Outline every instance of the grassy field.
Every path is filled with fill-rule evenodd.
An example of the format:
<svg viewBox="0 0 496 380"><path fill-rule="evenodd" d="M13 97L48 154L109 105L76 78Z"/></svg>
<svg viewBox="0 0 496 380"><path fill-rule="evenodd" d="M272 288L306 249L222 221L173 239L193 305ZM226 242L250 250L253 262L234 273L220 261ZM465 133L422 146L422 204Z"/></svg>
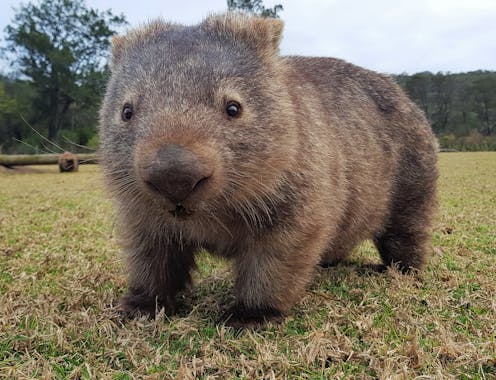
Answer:
<svg viewBox="0 0 496 380"><path fill-rule="evenodd" d="M199 271L195 276L195 286L184 296L179 314L150 320L145 319L122 321L112 308L112 302L126 290L123 265L114 236L112 208L101 187L98 166L83 166L78 173L59 174L55 168L36 168L20 173L0 172L0 378L84 378L139 379L143 378L218 379L289 378L315 379L336 378L450 378L483 379L496 378L496 153L447 153L440 155L440 210L435 224L434 251L428 266L420 277L404 276L392 269L382 274L361 272L360 265L379 261L377 253L369 243L359 247L347 263L318 273L305 298L294 308L293 315L280 325L268 325L264 330L238 332L217 323L222 311L221 302L231 296L232 277L227 264L205 255L199 258Z"/></svg>

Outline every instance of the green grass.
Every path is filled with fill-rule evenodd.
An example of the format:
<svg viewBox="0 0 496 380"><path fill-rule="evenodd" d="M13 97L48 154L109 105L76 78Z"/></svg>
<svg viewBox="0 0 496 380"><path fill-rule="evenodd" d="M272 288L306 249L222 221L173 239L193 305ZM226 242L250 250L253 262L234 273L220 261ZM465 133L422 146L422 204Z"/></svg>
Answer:
<svg viewBox="0 0 496 380"><path fill-rule="evenodd" d="M212 379L295 378L314 379L339 378L413 378L419 376L475 379L496 377L496 283L494 276L496 265L496 153L448 153L440 155L440 208L436 222L433 241L434 251L429 264L421 276L404 276L393 270L382 274L359 271L359 263L378 262L378 254L369 242L357 248L348 262L317 274L305 297L281 325L269 324L264 330L239 332L217 323L225 303L231 300L232 276L227 264L205 254L201 255L194 286L184 297L178 314L151 319L123 321L112 308L113 301L125 291L125 275L113 229L114 216L111 204L104 194L98 166L82 166L79 173L58 174L55 167L37 168L20 173L0 172L0 378L103 378L116 379L161 378Z"/></svg>

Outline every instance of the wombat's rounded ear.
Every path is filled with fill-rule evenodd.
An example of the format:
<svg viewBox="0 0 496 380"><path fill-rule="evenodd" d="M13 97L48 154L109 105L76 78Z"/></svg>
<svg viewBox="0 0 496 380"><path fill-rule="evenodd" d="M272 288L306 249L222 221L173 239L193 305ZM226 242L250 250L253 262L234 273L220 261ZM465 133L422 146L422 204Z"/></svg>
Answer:
<svg viewBox="0 0 496 380"><path fill-rule="evenodd" d="M178 25L166 22L160 19L152 21L140 27L130 31L125 35L120 36L116 35L113 36L111 42L112 46L111 61L110 65L111 69L115 68L126 54L127 51L136 47L140 48L147 42L161 39L164 33L172 29L182 27Z"/></svg>
<svg viewBox="0 0 496 380"><path fill-rule="evenodd" d="M111 70L119 61L121 56L124 49L125 41L125 37L117 35L113 35L111 41L111 57L110 64Z"/></svg>
<svg viewBox="0 0 496 380"><path fill-rule="evenodd" d="M266 23L265 27L269 29L268 31L269 40L272 47L275 51L278 51L280 42L282 38L283 29L284 27L284 23L282 20L273 18L263 18L264 22Z"/></svg>
<svg viewBox="0 0 496 380"><path fill-rule="evenodd" d="M211 16L204 20L201 25L208 30L225 36L229 38L237 39L241 39L250 46L257 50L263 56L268 54L273 55L277 53L282 35L284 22L279 19L250 16L239 13L230 12L222 15L217 15Z"/></svg>

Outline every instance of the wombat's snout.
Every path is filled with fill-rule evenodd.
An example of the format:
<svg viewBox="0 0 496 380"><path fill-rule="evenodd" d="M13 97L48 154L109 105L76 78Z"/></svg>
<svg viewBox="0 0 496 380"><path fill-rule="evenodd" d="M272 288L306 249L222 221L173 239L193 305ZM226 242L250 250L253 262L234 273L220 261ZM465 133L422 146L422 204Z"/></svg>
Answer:
<svg viewBox="0 0 496 380"><path fill-rule="evenodd" d="M179 145L173 144L168 144L159 148L150 164L144 172L143 180L149 187L163 195L175 204L183 202L203 184L209 179L210 174L205 166L194 153Z"/></svg>

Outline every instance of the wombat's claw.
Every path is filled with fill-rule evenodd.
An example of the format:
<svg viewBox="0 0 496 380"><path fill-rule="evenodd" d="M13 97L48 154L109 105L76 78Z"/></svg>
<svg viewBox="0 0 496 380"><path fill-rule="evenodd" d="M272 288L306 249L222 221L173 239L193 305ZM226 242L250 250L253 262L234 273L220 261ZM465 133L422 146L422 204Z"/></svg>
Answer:
<svg viewBox="0 0 496 380"><path fill-rule="evenodd" d="M339 261L320 261L318 265L319 265L319 267L323 269L328 269L336 266L341 262Z"/></svg>
<svg viewBox="0 0 496 380"><path fill-rule="evenodd" d="M161 306L157 304L156 298L145 295L139 294L135 294L130 292L117 300L116 305L116 310L125 316L132 318L143 316L148 316L153 318L155 316L157 309Z"/></svg>
<svg viewBox="0 0 496 380"><path fill-rule="evenodd" d="M272 307L252 308L248 308L244 306L236 305L228 309L221 319L228 326L238 329L258 329L264 326L265 324L270 322L275 323L281 323L284 318L283 314L278 310Z"/></svg>
<svg viewBox="0 0 496 380"><path fill-rule="evenodd" d="M369 263L371 264L365 264L358 267L358 271L360 274L375 273L382 273L388 270L388 266L387 266L383 264L375 264Z"/></svg>

